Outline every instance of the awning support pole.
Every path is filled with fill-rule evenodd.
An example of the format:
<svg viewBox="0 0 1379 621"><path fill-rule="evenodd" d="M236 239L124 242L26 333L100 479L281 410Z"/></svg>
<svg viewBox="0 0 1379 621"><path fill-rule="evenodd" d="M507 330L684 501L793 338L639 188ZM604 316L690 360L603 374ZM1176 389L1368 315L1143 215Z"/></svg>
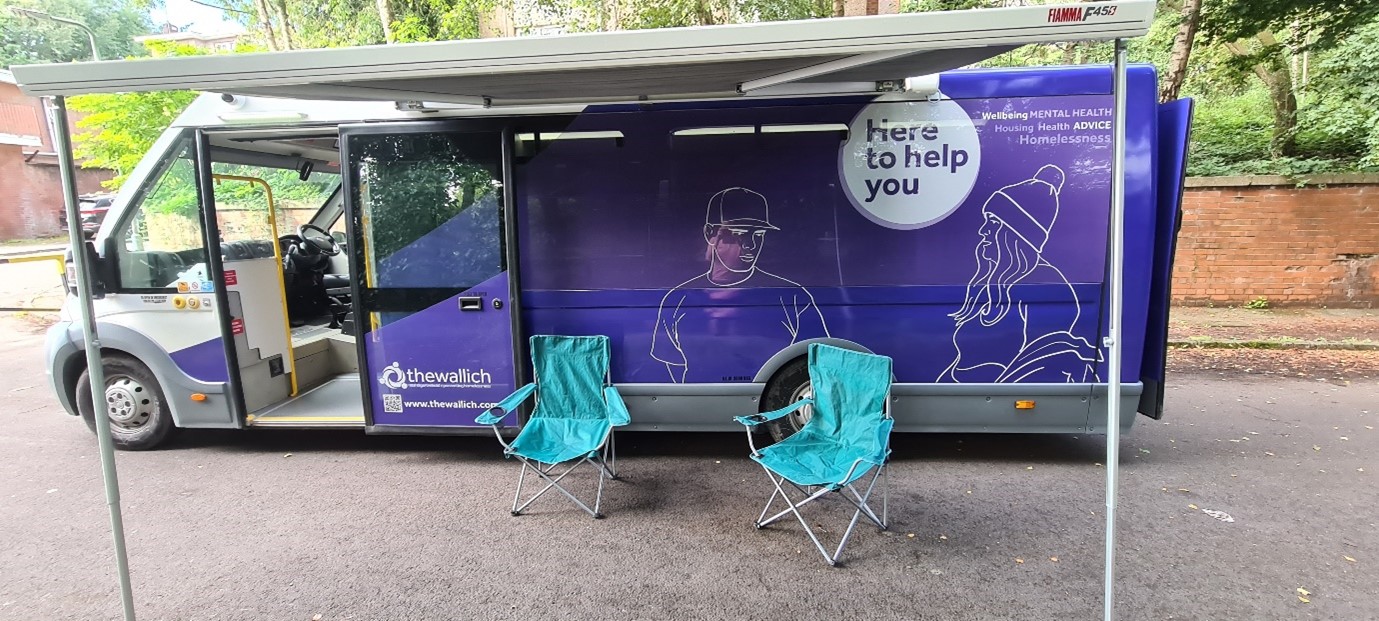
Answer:
<svg viewBox="0 0 1379 621"><path fill-rule="evenodd" d="M98 447L113 538L124 620L134 621L135 617L121 511L119 487L108 413L105 398L105 382L101 357L101 348L94 315L91 272L80 222L73 154L64 96L56 96L53 101L56 114L54 138L63 192L73 258L76 273L75 278L91 392Z"/></svg>
<svg viewBox="0 0 1379 621"><path fill-rule="evenodd" d="M1121 406L1121 395L1123 290L1125 179L1126 105L1126 47L1123 40L1116 38L1113 72L1113 157L1111 175L1110 267L1108 277L1110 296L1108 331L1106 338L1108 385L1106 431L1106 518L1104 588L1104 620L1114 620L1115 568L1115 529L1117 501Z"/></svg>

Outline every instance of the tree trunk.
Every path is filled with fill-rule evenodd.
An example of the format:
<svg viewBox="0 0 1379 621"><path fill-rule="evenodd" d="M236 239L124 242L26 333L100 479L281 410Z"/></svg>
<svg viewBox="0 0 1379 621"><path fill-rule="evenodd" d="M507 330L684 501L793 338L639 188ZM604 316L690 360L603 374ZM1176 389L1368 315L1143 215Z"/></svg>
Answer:
<svg viewBox="0 0 1379 621"><path fill-rule="evenodd" d="M1055 44L1062 50L1062 63L1065 65L1070 65L1075 64L1077 44L1070 42L1059 44Z"/></svg>
<svg viewBox="0 0 1379 621"><path fill-rule="evenodd" d="M1273 113L1274 121L1269 153L1273 158L1290 157L1296 154L1297 99L1294 92L1292 76L1287 59L1276 56L1283 51L1271 33L1265 32L1255 36L1273 56L1267 59L1269 64L1261 62L1254 65L1253 70L1269 90ZM1227 48L1235 55L1244 57L1251 56L1250 52L1241 42L1226 43Z"/></svg>
<svg viewBox="0 0 1379 621"><path fill-rule="evenodd" d="M696 15L700 25L715 25L716 21L710 4L710 0L696 0Z"/></svg>
<svg viewBox="0 0 1379 621"><path fill-rule="evenodd" d="M1274 129L1270 148L1272 157L1290 157L1296 155L1297 100L1294 91L1290 71L1285 63L1280 69L1271 73L1270 79L1265 81L1270 91L1274 115Z"/></svg>
<svg viewBox="0 0 1379 621"><path fill-rule="evenodd" d="M385 43L395 43L395 37L392 28L393 17L391 4L391 0L375 0L376 7L379 17L385 39Z"/></svg>
<svg viewBox="0 0 1379 621"><path fill-rule="evenodd" d="M1192 48L1200 21L1202 0L1184 0L1181 12L1181 22L1173 43L1171 54L1160 89L1160 101L1165 102L1177 99L1184 81Z"/></svg>
<svg viewBox="0 0 1379 621"><path fill-rule="evenodd" d="M267 0L254 0L255 8L259 21L260 26L263 30L270 51L280 51L276 33L272 21L272 17Z"/></svg>
<svg viewBox="0 0 1379 621"><path fill-rule="evenodd" d="M293 30L286 6L286 0L277 0L272 5L276 12L278 18L279 26L278 30L281 37L282 50L290 50L294 49L293 36Z"/></svg>

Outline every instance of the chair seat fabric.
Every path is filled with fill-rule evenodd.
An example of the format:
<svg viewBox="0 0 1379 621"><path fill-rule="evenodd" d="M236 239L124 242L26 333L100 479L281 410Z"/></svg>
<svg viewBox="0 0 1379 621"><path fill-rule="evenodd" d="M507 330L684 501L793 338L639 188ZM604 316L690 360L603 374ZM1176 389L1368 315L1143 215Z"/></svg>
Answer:
<svg viewBox="0 0 1379 621"><path fill-rule="evenodd" d="M592 454L600 447L611 426L608 418L564 418L541 417L529 419L520 433L511 444L508 452L533 460L545 463L558 463Z"/></svg>
<svg viewBox="0 0 1379 621"><path fill-rule="evenodd" d="M782 441L759 451L752 459L800 486L825 485L836 488L853 482L868 472L871 465L879 465L885 456L873 454L854 445L844 444L836 438L819 434L813 429L806 428ZM865 462L854 470L849 478L845 479L859 458Z"/></svg>

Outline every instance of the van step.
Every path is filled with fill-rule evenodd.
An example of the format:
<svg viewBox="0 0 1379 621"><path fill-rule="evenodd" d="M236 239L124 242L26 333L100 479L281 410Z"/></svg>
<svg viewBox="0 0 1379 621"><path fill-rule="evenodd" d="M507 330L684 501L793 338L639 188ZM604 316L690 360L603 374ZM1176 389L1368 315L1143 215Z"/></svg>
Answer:
<svg viewBox="0 0 1379 621"><path fill-rule="evenodd" d="M358 373L337 376L316 387L288 400L267 408L248 417L247 424L252 427L335 428L361 428L365 425Z"/></svg>

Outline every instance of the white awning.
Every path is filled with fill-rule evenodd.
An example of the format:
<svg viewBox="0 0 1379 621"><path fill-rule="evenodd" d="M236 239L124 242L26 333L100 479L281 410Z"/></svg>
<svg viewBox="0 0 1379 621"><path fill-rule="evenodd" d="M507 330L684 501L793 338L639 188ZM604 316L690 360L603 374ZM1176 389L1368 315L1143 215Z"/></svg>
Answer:
<svg viewBox="0 0 1379 621"><path fill-rule="evenodd" d="M1026 44L1076 40L1103 40L1143 36L1149 29L1155 6L1153 0L1128 0L1117 3L1086 3L670 29L473 40L232 55L223 55L12 67L14 76L25 93L37 96L189 89L193 90L310 99L406 101L494 105L710 98L735 96L875 91L879 81L895 81L964 66Z"/></svg>

